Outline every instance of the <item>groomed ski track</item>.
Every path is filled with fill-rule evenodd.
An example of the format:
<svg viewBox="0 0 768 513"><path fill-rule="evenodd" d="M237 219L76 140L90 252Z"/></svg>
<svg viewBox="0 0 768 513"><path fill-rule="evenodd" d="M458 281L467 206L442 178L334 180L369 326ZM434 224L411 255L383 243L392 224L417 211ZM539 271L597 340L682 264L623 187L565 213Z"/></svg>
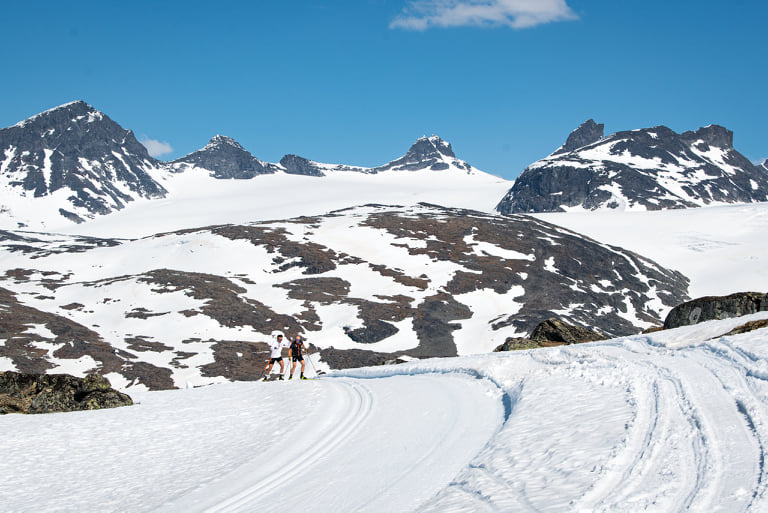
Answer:
<svg viewBox="0 0 768 513"><path fill-rule="evenodd" d="M405 511L414 509L449 483L451 478L482 448L500 424L502 409L495 386L486 380L478 380L460 374L440 376L436 387L435 376L397 376L374 379L333 378L294 383L265 383L264 386L291 386L286 395L285 434L278 443L217 481L226 482L226 486L204 486L158 509L165 511L245 512L258 511ZM323 397L321 405L311 412L301 408L306 387L314 387Z"/></svg>
<svg viewBox="0 0 768 513"><path fill-rule="evenodd" d="M427 360L396 366L357 369L306 382L235 383L140 395L137 407L39 416L1 416L0 498L6 511L391 512L558 512L693 511L768 512L766 461L768 434L768 329L727 337L721 335L750 320L768 317L762 314L603 342L532 351Z"/></svg>

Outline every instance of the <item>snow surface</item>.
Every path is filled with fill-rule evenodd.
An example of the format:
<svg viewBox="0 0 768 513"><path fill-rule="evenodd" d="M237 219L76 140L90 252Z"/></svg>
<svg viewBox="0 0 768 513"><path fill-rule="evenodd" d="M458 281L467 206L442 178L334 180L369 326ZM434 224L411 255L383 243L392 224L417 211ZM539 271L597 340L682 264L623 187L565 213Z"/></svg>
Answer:
<svg viewBox="0 0 768 513"><path fill-rule="evenodd" d="M525 512L724 511L768 511L765 461L768 427L768 329L727 337L721 336L745 321L768 318L768 311L749 316L601 342L528 351L430 360L338 372L310 381L230 383L192 389L136 394L137 405L120 409L31 416L1 416L0 504L6 512L252 511L384 512L521 511Z"/></svg>
<svg viewBox="0 0 768 513"><path fill-rule="evenodd" d="M604 243L622 247L647 257L668 268L680 271L690 279L689 296L694 297L713 295L726 295L741 291L768 292L768 202L658 211L605 211L532 214L536 218L568 228Z"/></svg>
<svg viewBox="0 0 768 513"><path fill-rule="evenodd" d="M256 221L284 219L305 215L320 215L331 211L369 203L411 205L424 202L491 213L497 201L511 187L512 182L476 170L471 174L457 168L438 171L425 170L413 172L390 171L374 174L337 171L322 177L295 175L280 173L258 176L249 180L220 180L211 178L207 170L195 168L179 174L157 173L152 177L168 191L168 198L148 200L139 198L121 211L97 218L81 225L73 225L62 218L58 226L47 226L49 230L65 233L107 237L140 237L174 230L228 223L241 224Z"/></svg>

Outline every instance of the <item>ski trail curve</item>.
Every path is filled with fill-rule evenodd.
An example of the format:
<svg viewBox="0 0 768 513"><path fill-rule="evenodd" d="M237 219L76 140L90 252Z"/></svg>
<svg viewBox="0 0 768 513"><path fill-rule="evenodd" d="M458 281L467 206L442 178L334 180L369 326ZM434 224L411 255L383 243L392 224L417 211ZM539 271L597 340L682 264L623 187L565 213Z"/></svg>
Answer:
<svg viewBox="0 0 768 513"><path fill-rule="evenodd" d="M321 407L307 415L300 432L292 431L288 443L261 455L254 455L253 461L209 484L164 505L162 511L238 512L265 511L302 511L367 512L412 511L448 484L488 442L504 419L504 406L497 388L487 381L459 374L449 375L436 374L423 376L396 376L374 379L324 378L305 385L321 388L326 395Z"/></svg>

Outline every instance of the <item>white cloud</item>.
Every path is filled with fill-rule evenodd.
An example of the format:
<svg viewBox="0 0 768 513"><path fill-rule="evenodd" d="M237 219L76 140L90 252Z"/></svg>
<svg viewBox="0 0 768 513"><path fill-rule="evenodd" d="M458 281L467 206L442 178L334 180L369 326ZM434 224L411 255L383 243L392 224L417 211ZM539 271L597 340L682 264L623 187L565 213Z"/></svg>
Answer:
<svg viewBox="0 0 768 513"><path fill-rule="evenodd" d="M140 140L141 144L147 148L149 154L153 157L157 157L168 154L172 153L174 151L171 145L167 142L163 141L163 142L151 139L146 136L142 136Z"/></svg>
<svg viewBox="0 0 768 513"><path fill-rule="evenodd" d="M567 4L565 0L412 0L400 15L390 23L390 28L400 28L412 30L425 30L432 27L487 26L505 26L515 29L527 28L551 22L577 19L577 16Z"/></svg>

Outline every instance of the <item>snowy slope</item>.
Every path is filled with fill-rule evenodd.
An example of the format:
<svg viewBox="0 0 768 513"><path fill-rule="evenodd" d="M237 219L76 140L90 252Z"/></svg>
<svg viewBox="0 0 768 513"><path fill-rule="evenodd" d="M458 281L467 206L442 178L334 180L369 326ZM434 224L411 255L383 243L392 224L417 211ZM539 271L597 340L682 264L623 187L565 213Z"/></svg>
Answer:
<svg viewBox="0 0 768 513"><path fill-rule="evenodd" d="M768 318L765 312L738 319L715 321L659 333L565 347L425 361L341 372L310 382L232 383L194 389L137 394L138 405L121 409L36 416L1 416L0 502L8 512L263 511L407 512L494 511L554 512L699 511L758 512L767 510L765 454L768 437L768 329L727 337L720 336L746 321Z"/></svg>
<svg viewBox="0 0 768 513"><path fill-rule="evenodd" d="M224 379L257 379L263 365L262 346L274 330L304 334L321 352L323 363L338 368L383 362L400 356L427 357L488 352L511 336L525 336L540 322L553 316L614 335L630 334L661 323L667 311L687 298L685 278L633 253L599 243L526 216L500 217L469 211L431 206L397 207L371 205L314 217L183 230L135 240L102 239L0 231L0 265L9 271L0 276L0 302L15 321L7 326L4 347L0 345L0 370L84 373L93 368L120 386L146 386L155 389L212 383Z"/></svg>
<svg viewBox="0 0 768 513"><path fill-rule="evenodd" d="M156 180L169 191L167 198L130 206L122 211L95 219L84 225L59 224L54 231L104 237L141 237L167 231L229 223L240 224L257 221L284 219L300 216L321 215L334 210L372 203L411 206L421 202L488 212L492 210L494 201L509 187L510 182L479 171L468 172L457 168L435 171L429 169L411 172L385 172L373 174L340 171L328 173L323 177L288 174L283 172L258 176L251 180L214 180L206 169L194 168L178 174L159 174Z"/></svg>
<svg viewBox="0 0 768 513"><path fill-rule="evenodd" d="M535 214L537 218L565 227L603 242L638 252L668 268L680 271L690 279L689 294L692 298L710 295L726 295L741 291L768 292L768 203L745 204L662 211L636 212L622 212L614 211Z"/></svg>

